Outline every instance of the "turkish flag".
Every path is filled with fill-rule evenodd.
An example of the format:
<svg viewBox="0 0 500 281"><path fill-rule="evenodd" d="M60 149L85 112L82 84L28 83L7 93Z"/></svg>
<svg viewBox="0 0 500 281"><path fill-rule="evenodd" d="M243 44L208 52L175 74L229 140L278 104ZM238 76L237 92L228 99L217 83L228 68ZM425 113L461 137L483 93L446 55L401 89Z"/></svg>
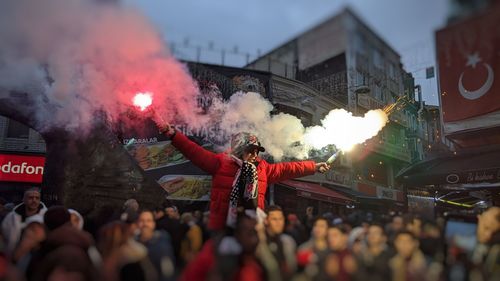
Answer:
<svg viewBox="0 0 500 281"><path fill-rule="evenodd" d="M463 120L500 110L500 5L497 4L483 13L463 21L450 25L436 33L437 54L439 69L439 81L441 96L441 102L444 123Z"/></svg>

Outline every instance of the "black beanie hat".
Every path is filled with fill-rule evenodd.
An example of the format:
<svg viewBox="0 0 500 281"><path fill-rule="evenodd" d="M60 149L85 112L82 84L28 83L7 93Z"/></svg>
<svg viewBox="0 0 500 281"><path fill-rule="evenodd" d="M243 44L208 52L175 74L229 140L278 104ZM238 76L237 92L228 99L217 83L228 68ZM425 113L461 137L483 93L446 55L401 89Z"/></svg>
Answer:
<svg viewBox="0 0 500 281"><path fill-rule="evenodd" d="M61 226L70 221L70 216L71 218L69 211L63 206L52 206L45 212L44 217L44 223L47 227L49 231L53 230Z"/></svg>

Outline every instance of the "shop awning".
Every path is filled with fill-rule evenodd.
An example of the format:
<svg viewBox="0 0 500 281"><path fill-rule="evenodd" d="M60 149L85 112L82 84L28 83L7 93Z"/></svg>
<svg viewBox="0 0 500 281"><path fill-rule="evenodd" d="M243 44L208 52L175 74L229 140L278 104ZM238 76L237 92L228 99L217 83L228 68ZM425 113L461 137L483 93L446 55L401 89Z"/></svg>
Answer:
<svg viewBox="0 0 500 281"><path fill-rule="evenodd" d="M453 154L424 161L413 165L403 170L397 175L397 179L408 187L431 185L453 185L460 184L464 185L468 184L477 185L485 183L491 184L500 182L500 150L463 150Z"/></svg>
<svg viewBox="0 0 500 281"><path fill-rule="evenodd" d="M335 203L345 204L354 202L353 200L339 193L328 188L314 183L298 181L294 180L286 180L278 183L292 188L294 188L297 192L297 196L323 201Z"/></svg>
<svg viewBox="0 0 500 281"><path fill-rule="evenodd" d="M401 207L405 205L404 199L398 197L397 201L394 199L382 198L375 196L370 195L359 191L335 185L327 184L329 186L345 196L349 196L359 204L362 205L372 205L390 207L396 206Z"/></svg>

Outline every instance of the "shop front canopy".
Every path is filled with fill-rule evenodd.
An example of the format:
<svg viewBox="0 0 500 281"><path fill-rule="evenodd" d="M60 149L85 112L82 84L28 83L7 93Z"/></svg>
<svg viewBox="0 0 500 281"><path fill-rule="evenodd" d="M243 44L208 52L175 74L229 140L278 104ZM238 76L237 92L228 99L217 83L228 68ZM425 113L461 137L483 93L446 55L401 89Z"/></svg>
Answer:
<svg viewBox="0 0 500 281"><path fill-rule="evenodd" d="M443 156L428 160L422 161L400 171L396 178L401 183L408 187L422 187L431 185L438 186L460 186L467 187L491 185L495 185L500 182L500 149L496 148L495 150L490 149L459 151Z"/></svg>
<svg viewBox="0 0 500 281"><path fill-rule="evenodd" d="M278 183L279 184L295 189L297 193L297 196L323 201L334 203L343 204L349 204L354 202L354 200L343 195L327 187L325 187L315 183L299 181L295 180L285 180Z"/></svg>

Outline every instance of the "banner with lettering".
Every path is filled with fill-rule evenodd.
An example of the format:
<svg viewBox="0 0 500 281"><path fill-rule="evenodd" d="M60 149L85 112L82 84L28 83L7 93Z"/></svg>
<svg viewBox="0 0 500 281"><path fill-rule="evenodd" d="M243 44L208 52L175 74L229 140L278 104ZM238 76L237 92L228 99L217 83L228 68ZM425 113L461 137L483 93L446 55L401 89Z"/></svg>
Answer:
<svg viewBox="0 0 500 281"><path fill-rule="evenodd" d="M177 150L165 136L159 134L157 126L151 119L132 114L128 116L123 116L119 130L119 136L126 150L148 176L155 180L165 192L167 199L175 200L206 201L210 200L211 177L194 165ZM200 88L200 94L197 98L197 105L202 112L206 112L216 99L226 100L237 91L258 92L265 97L271 97L269 85L270 74L258 71L245 70L237 68L191 63L187 63L188 67L193 76L197 81ZM215 152L219 152L228 145L230 136L218 127L216 122L212 122L212 125L195 128L188 124L172 124L175 128L206 149Z"/></svg>
<svg viewBox="0 0 500 281"><path fill-rule="evenodd" d="M41 156L13 155L15 154L0 154L0 181L14 182L18 182L41 183L43 176L45 160L45 157Z"/></svg>

